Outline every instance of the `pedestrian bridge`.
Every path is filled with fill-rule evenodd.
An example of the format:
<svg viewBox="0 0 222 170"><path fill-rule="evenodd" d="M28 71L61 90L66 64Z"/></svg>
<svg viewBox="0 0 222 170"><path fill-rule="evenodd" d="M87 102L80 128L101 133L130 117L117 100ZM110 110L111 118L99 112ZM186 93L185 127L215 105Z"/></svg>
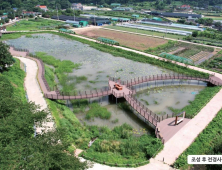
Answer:
<svg viewBox="0 0 222 170"><path fill-rule="evenodd" d="M124 81L119 80L114 78L110 78L108 82L108 87L104 89L91 91L79 92L75 94L64 93L59 91L58 89L51 90L45 78L45 70L44 65L41 59L30 57L28 56L29 54L28 50L23 50L15 49L14 47L10 47L10 51L13 56L20 56L29 58L37 62L38 68L38 74L37 76L40 87L45 97L49 99L62 100L67 100L84 99L100 97L109 95L113 95L116 99L120 98L124 98L128 103L138 114L145 122L154 126L154 128L159 126L164 127L165 124L161 123L165 119L169 119L168 114L165 118L157 115L147 108L133 96L136 92L133 86L140 84L147 83L156 82L160 81L164 84L165 81L172 80L194 80L207 82L218 86L222 86L222 80L214 75L210 75L209 77L203 77L183 75L169 75L165 74L149 76L135 78L130 80ZM117 90L114 86L117 82L122 88L122 90ZM165 140L161 137L163 142ZM158 132L156 136L159 136ZM165 121L168 122L170 121Z"/></svg>

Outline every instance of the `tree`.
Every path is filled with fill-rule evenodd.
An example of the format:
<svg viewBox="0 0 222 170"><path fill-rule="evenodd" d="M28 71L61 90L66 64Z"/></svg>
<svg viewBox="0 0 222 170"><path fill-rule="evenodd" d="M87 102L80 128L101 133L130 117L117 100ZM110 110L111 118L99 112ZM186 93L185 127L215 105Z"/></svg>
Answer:
<svg viewBox="0 0 222 170"><path fill-rule="evenodd" d="M10 22L9 21L8 17L7 19L6 17L4 21L6 22L4 23L6 23Z"/></svg>
<svg viewBox="0 0 222 170"><path fill-rule="evenodd" d="M211 26L213 23L213 19L212 18L208 18L205 20L205 24L209 26Z"/></svg>
<svg viewBox="0 0 222 170"><path fill-rule="evenodd" d="M179 23L185 24L184 23L187 21L185 19L180 19L176 21Z"/></svg>
<svg viewBox="0 0 222 170"><path fill-rule="evenodd" d="M6 65L12 65L14 62L14 60L12 56L9 51L9 46L5 44L2 42L0 42L0 67L4 70L6 67Z"/></svg>
<svg viewBox="0 0 222 170"><path fill-rule="evenodd" d="M14 11L9 13L8 14L8 18L10 19L14 19Z"/></svg>
<svg viewBox="0 0 222 170"><path fill-rule="evenodd" d="M192 34L193 37L197 37L198 35L198 31L193 31Z"/></svg>
<svg viewBox="0 0 222 170"><path fill-rule="evenodd" d="M34 16L35 15L31 14L30 13L29 18L34 18Z"/></svg>
<svg viewBox="0 0 222 170"><path fill-rule="evenodd" d="M65 138L66 130L57 128L55 131L48 132L38 136L34 137L34 129L33 127L35 121L40 123L47 117L48 111L44 110L40 110L39 107L32 103L21 101L21 96L17 97L15 96L15 92L18 92L18 88L23 88L22 82L19 87L16 87L20 84L15 84L20 77L21 70L16 68L13 75L9 74L10 71L13 70L14 66L9 68L9 71L3 73L0 77L0 137L0 169L33 169L60 170L64 169L71 170L83 170L88 168L86 162L82 163L75 157L73 152L66 151L70 145L69 140ZM8 80L8 75L11 75L14 83ZM22 94L25 92L20 92L20 94Z"/></svg>
<svg viewBox="0 0 222 170"><path fill-rule="evenodd" d="M3 20L4 19L0 20L0 24L4 24L6 22Z"/></svg>
<svg viewBox="0 0 222 170"><path fill-rule="evenodd" d="M34 7L33 10L33 12L41 12L41 9L38 7Z"/></svg>
<svg viewBox="0 0 222 170"><path fill-rule="evenodd" d="M221 22L216 22L215 25L216 27L220 27L221 26Z"/></svg>
<svg viewBox="0 0 222 170"><path fill-rule="evenodd" d="M201 18L200 17L197 21L197 23L201 24L205 24L205 19Z"/></svg>

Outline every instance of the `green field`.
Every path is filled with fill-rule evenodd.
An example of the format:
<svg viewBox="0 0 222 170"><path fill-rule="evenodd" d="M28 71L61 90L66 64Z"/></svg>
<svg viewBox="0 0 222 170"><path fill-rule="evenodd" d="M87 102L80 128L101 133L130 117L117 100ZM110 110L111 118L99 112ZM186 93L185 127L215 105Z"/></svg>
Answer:
<svg viewBox="0 0 222 170"><path fill-rule="evenodd" d="M208 18L212 18L214 20L222 20L222 16L217 16L219 17L215 16L205 16L204 19Z"/></svg>
<svg viewBox="0 0 222 170"><path fill-rule="evenodd" d="M33 19L23 20L20 21L15 23L15 24L8 26L7 27L7 31L27 31L34 30L49 29L53 29L57 26L63 24L63 22L50 20L38 18L37 20Z"/></svg>
<svg viewBox="0 0 222 170"><path fill-rule="evenodd" d="M184 36L180 35L168 34L165 35L165 33L150 31L141 30L132 28L121 27L115 26L105 26L105 28L107 28L119 30L131 32L135 33L139 33L144 34L156 36L163 37L163 36L168 38L177 39L183 39Z"/></svg>

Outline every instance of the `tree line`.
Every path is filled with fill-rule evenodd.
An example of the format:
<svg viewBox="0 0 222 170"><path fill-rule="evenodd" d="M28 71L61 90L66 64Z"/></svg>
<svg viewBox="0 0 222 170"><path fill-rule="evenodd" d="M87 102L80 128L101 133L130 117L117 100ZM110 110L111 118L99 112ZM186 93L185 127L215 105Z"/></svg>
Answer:
<svg viewBox="0 0 222 170"><path fill-rule="evenodd" d="M55 9L57 5L57 7L63 9L70 8L71 4L72 3L76 3L76 1L74 0L31 0L33 1L27 0L0 0L0 9L2 10L6 10L12 8L21 8L21 7L27 10L31 9L32 8L37 5L45 5L52 9ZM148 2L155 2L155 6L159 8L157 9L163 9L165 5L170 4L174 1L170 0L156 0L158 1L150 0L135 0L137 1L129 0L114 0L116 1L108 0L79 0L78 3L89 4L97 5L96 4L108 6L112 3L119 3L127 5L129 4L136 5L136 3ZM221 3L221 0L182 0L183 3L195 6L206 6L210 5L212 6L217 5Z"/></svg>

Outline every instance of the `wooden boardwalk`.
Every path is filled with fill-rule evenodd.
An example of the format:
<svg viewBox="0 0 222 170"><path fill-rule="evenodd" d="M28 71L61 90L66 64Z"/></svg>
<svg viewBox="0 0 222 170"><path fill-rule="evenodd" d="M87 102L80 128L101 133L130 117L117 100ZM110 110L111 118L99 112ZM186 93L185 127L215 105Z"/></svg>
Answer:
<svg viewBox="0 0 222 170"><path fill-rule="evenodd" d="M165 143L173 136L184 126L192 119L184 118L183 122L182 122L177 125L175 125L175 118L171 117L173 118L170 118L163 120L162 121L157 123L156 130L155 132L157 137L161 139L163 143Z"/></svg>
<svg viewBox="0 0 222 170"><path fill-rule="evenodd" d="M210 75L209 78L204 78L192 76L182 75L167 75L165 74L149 76L135 78L130 80L124 81L119 80L114 78L109 78L109 86L105 89L98 90L92 91L78 92L80 93L74 95L66 93L66 95L58 90L51 91L51 90L45 78L45 74L44 63L40 59L27 56L29 55L28 50L15 49L14 47L10 47L10 51L12 55L16 56L20 56L29 58L33 60L37 63L38 67L38 76L37 74L39 84L43 93L46 98L60 100L66 100L83 99L99 97L110 95L112 95L118 98L125 98L131 107L143 118L145 122L148 122L155 126L159 128L159 132L155 134L165 142L171 137L183 126L190 120L186 119L182 123L176 126L172 126L169 122L175 118L169 118L168 115L165 117L161 117L157 115L147 108L133 96L136 92L133 87L134 86L139 84L160 81L171 80L192 80L203 81L211 83L215 85L222 85L222 80L214 75ZM116 82L124 88L122 90L118 90L113 86Z"/></svg>

